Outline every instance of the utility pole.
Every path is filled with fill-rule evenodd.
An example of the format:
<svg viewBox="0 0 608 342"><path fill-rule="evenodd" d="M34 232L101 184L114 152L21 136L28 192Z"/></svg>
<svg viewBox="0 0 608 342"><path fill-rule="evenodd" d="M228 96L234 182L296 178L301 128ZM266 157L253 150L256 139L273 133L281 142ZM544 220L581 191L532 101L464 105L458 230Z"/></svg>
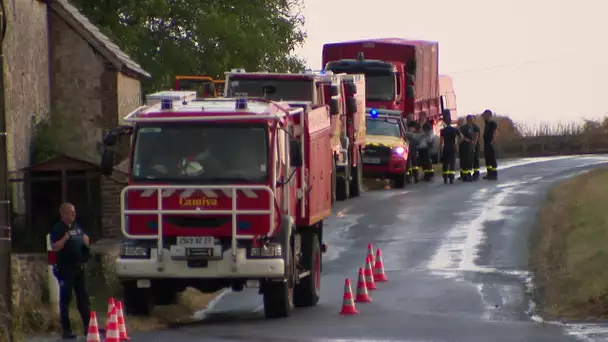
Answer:
<svg viewBox="0 0 608 342"><path fill-rule="evenodd" d="M11 253L11 226L10 218L11 208L8 189L8 162L6 118L5 87L4 79L5 75L3 48L4 39L6 34L7 22L4 0L0 0L0 75L0 305L0 334L5 329L5 334L11 342L13 341L12 306L12 276Z"/></svg>

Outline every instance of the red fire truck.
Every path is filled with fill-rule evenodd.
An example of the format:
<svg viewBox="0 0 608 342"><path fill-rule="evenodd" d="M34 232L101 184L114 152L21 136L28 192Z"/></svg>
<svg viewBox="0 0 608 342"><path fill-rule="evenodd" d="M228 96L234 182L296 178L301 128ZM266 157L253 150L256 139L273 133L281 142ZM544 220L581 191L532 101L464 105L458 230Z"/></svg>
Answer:
<svg viewBox="0 0 608 342"><path fill-rule="evenodd" d="M246 96L263 97L274 100L286 101L292 105L298 105L303 103L324 104L329 105L332 113L332 149L334 157L334 170L332 180L332 199L343 200L360 195L362 187L362 159L365 143L365 82L364 75L350 74L334 74L330 72L314 72L310 70L297 74L293 73L288 74L261 72L246 72L242 69L234 69L226 74L225 97Z"/></svg>
<svg viewBox="0 0 608 342"><path fill-rule="evenodd" d="M133 126L119 127L105 135L101 167L104 174L112 174L114 162L113 148L121 135L132 135L129 184L121 193L121 227L125 240L120 257L117 261L116 272L123 285L126 310L132 314L149 314L153 306L171 303L188 286L210 294L228 286L237 292L246 287L258 287L263 297L265 313L269 318L290 316L293 307L315 306L319 298L322 252L323 220L331 214L331 179L325 176L331 172L332 159L331 150L326 148L330 142L330 114L326 105L311 105L292 107L285 103L250 98L202 99L196 101L194 92L165 91L148 96L149 104L141 107L124 119Z"/></svg>

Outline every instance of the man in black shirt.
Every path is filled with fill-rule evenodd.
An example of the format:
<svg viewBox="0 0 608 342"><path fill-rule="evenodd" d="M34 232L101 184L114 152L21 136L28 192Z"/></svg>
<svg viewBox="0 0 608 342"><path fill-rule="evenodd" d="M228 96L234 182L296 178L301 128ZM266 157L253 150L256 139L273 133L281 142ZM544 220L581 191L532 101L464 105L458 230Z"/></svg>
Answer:
<svg viewBox="0 0 608 342"><path fill-rule="evenodd" d="M459 130L451 126L451 116L449 110L444 110L443 115L443 119L445 126L440 133L440 149L442 157L444 185L448 183L453 184L455 176L456 150L457 139L460 135Z"/></svg>
<svg viewBox="0 0 608 342"><path fill-rule="evenodd" d="M433 181L434 171L430 154L433 147L433 142L432 125L427 121L422 127L422 133L418 142L418 153L420 166L423 170L423 181L429 182Z"/></svg>
<svg viewBox="0 0 608 342"><path fill-rule="evenodd" d="M75 221L76 212L74 206L69 203L65 203L60 206L60 221L53 226L50 235L53 249L57 254L57 262L55 273L60 285L60 317L63 334L64 339L72 339L76 338L72 331L69 316L69 306L73 291L75 292L77 305L84 327L84 332L88 332L88 328L90 313L89 300L85 285L85 279L84 266L87 261L90 254L89 245L89 238Z"/></svg>
<svg viewBox="0 0 608 342"><path fill-rule="evenodd" d="M484 145L484 155L486 166L487 174L483 179L493 180L497 180L497 160L494 146L496 141L498 130L498 126L496 122L491 119L493 113L489 110L485 110L482 114L482 119L483 117L485 123L483 135Z"/></svg>
<svg viewBox="0 0 608 342"><path fill-rule="evenodd" d="M459 130L462 136L459 146L460 172L460 176L461 180L466 181L472 181L473 167L472 163L473 151L473 128L468 124L466 123L460 127Z"/></svg>
<svg viewBox="0 0 608 342"><path fill-rule="evenodd" d="M419 135L416 121L410 121L407 125L408 132L406 134L408 140L409 146L409 151L407 165L408 163L408 172L410 177L407 178L411 179L414 183L419 183L419 177L418 154L418 143Z"/></svg>
<svg viewBox="0 0 608 342"><path fill-rule="evenodd" d="M479 162L480 152L480 130L479 126L475 124L474 117L473 115L467 115L467 124L472 128L473 134L473 149L472 162L473 172L472 179L475 181L479 179L480 173L480 166Z"/></svg>

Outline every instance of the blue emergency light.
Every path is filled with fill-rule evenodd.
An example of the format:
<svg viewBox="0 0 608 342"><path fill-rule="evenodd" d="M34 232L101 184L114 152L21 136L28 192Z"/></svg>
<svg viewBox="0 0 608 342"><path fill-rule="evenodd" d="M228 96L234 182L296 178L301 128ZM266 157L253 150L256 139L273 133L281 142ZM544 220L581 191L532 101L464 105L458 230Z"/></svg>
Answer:
<svg viewBox="0 0 608 342"><path fill-rule="evenodd" d="M162 98L161 101L161 109L164 110L169 110L173 108L173 100L170 98Z"/></svg>
<svg viewBox="0 0 608 342"><path fill-rule="evenodd" d="M243 110L247 109L247 98L238 98L236 101L235 108L238 110Z"/></svg>
<svg viewBox="0 0 608 342"><path fill-rule="evenodd" d="M372 118L376 118L378 117L378 113L377 109L371 109L370 112L370 114Z"/></svg>

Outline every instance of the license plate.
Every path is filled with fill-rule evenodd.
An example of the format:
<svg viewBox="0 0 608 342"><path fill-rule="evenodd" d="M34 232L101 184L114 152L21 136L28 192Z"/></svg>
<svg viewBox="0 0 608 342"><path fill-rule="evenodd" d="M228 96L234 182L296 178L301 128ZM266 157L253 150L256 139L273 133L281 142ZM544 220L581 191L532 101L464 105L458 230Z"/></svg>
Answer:
<svg viewBox="0 0 608 342"><path fill-rule="evenodd" d="M215 238L213 237L177 237L177 245L182 247L203 248L211 248L214 246Z"/></svg>
<svg viewBox="0 0 608 342"><path fill-rule="evenodd" d="M379 164L381 163L380 158L378 158L364 157L363 160L364 163L369 164Z"/></svg>
<svg viewBox="0 0 608 342"><path fill-rule="evenodd" d="M186 256L189 257L213 257L214 255L214 248L187 248L186 251Z"/></svg>

